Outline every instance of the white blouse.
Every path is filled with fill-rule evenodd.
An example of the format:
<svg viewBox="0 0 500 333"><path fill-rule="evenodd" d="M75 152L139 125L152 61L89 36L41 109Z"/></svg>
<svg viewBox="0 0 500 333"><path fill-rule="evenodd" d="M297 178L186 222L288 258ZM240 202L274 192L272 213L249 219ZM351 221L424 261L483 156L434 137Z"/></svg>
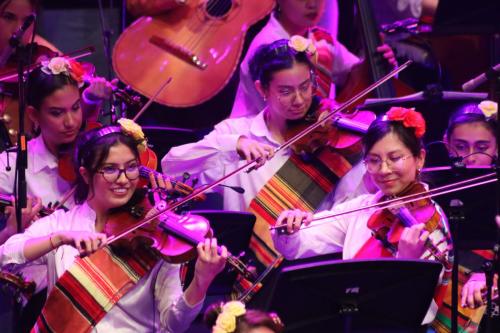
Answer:
<svg viewBox="0 0 500 333"><path fill-rule="evenodd" d="M250 117L227 119L216 125L213 131L197 142L174 147L163 157L161 164L163 173L175 177L180 177L186 171L199 178L199 184L209 184L219 179L247 163L236 153L236 145L239 138L243 136L271 146L275 148L279 147L279 143L273 140L264 119L264 110L257 115ZM242 195L226 187L217 187L216 191L220 192L223 196L225 210L246 211L250 203L255 197L258 192L283 165L291 155L291 150L287 149L280 152L258 169L249 173L243 172L228 179L224 184L234 186L241 186L245 191Z"/></svg>
<svg viewBox="0 0 500 333"><path fill-rule="evenodd" d="M132 290L122 297L92 331L97 332L182 332L188 329L191 323L199 312L203 302L192 306L188 305L183 296L179 275L179 266L160 261L149 274L143 277ZM95 232L96 213L85 203L76 206L67 212L60 210L35 222L23 233L12 236L4 245L0 246L0 266L11 265L20 265L41 264L47 266L47 277L49 294L58 278L71 266L78 255L76 248L68 245L64 245L29 263L24 256L24 244L30 239L45 236L57 231L65 230Z"/></svg>
<svg viewBox="0 0 500 333"><path fill-rule="evenodd" d="M360 249L372 235L372 231L368 228L367 223L372 214L375 212L375 208L371 208L353 213L339 216L334 218L330 218L311 223L311 225L319 224L317 226L304 229L290 235L279 235L274 229L272 232L272 237L275 248L286 258L290 260L295 259L308 257L342 251L342 255L343 259L353 259ZM337 205L331 210L323 211L314 215L314 217L320 217L348 211L356 208L368 206L379 201L383 194L380 191L375 194L368 194L362 195L352 200ZM431 322L437 313L437 304L433 302L424 320L423 324ZM429 237L432 242L436 244L445 237L440 229L436 229L431 233ZM447 222L444 214L439 206L435 204L437 209L441 212L446 229L449 230ZM448 247L447 242L442 242L438 247L440 251L446 251ZM431 257L434 261L435 258L427 250L422 254L421 258Z"/></svg>
<svg viewBox="0 0 500 333"><path fill-rule="evenodd" d="M28 195L39 197L44 205L58 201L71 189L71 185L58 174L58 159L47 148L41 135L28 142L27 146L28 154L28 160L26 173L27 191ZM13 194L15 182L15 178L16 152L2 152L0 155L0 191L5 194ZM70 209L74 204L72 196L64 205ZM10 166L11 170L7 172L6 167Z"/></svg>
<svg viewBox="0 0 500 333"><path fill-rule="evenodd" d="M257 50L261 46L282 39L289 39L291 36L278 21L273 13L268 22L252 41L240 67L240 79L235 100L230 117L234 118L254 115L264 108L265 102L257 91L250 74L249 63ZM336 40L332 51L333 57L332 80L337 84L343 84L353 66L361 60L353 54L343 45ZM331 88L330 98L335 98L335 87L333 84Z"/></svg>

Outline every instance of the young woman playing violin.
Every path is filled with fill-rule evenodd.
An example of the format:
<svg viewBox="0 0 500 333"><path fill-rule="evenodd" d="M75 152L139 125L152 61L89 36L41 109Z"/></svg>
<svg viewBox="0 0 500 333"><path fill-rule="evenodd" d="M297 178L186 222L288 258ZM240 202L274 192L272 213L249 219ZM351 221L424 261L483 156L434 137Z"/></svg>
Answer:
<svg viewBox="0 0 500 333"><path fill-rule="evenodd" d="M236 211L250 211L258 217L251 246L259 261L267 265L272 263L277 254L273 249L268 228L281 211L298 205L307 209L315 209L340 178L350 168L350 162L340 153L336 153L329 168L314 158L304 163L292 149L284 149L274 156L274 150L286 141L293 123L305 123L304 117L321 109L329 103L322 104L314 97L315 85L314 66L309 58L314 55L310 49L300 47L311 43L301 37L295 36L290 40L284 39L259 47L250 64L256 88L266 102L266 106L258 115L242 118L230 118L216 125L214 130L198 142L172 148L162 160L162 169L164 173L174 176L182 175L186 171L198 177L201 184L208 184L229 174L249 161L259 159L258 170L234 175L225 185L239 185L246 191L242 194L225 187L219 188L222 192L224 209ZM281 200L282 196L286 196L286 200Z"/></svg>
<svg viewBox="0 0 500 333"><path fill-rule="evenodd" d="M250 62L259 47L284 38L288 39L294 35L306 37L314 41L315 45L320 49L319 56L315 64L318 68L318 89L316 93L323 98L335 98L335 85L341 85L345 83L347 75L355 64L359 63L360 59L349 51L344 45L333 39L329 32L317 26L325 10L325 0L304 1L300 0L278 0L277 5L268 23L256 36L252 41L246 55L241 64L240 71L240 81L230 117L252 116L258 113L265 107L266 103L254 85L254 80L250 66ZM378 51L394 66L397 64L394 53L388 45L384 44L378 47Z"/></svg>
<svg viewBox="0 0 500 333"><path fill-rule="evenodd" d="M310 225L313 218L327 215L369 205L390 198L399 196L417 183L419 171L423 166L426 154L421 139L425 131L425 122L420 114L410 109L393 108L382 118L378 119L372 123L363 139L365 165L370 176L380 190L375 194L367 194L334 207L333 211L324 211L314 215L297 209L283 212L276 221L277 226L286 226L287 233L281 234L274 230L272 235L275 247L288 259L293 259L323 254L341 250L344 259L390 256L401 258L422 258L434 260L434 255L424 246L429 238L441 253L441 259L448 260L449 251L451 246L446 218L437 204L429 200L428 204L434 211L438 220L436 229L428 230L424 221L419 221L410 227L403 227L399 240L391 241L389 233L380 235L384 242L373 237L371 228L379 230L379 219L383 218L372 209L368 209L329 220L318 226L301 230L301 225ZM429 323L435 315L436 304L432 305L424 323ZM396 217L392 223L400 223ZM447 282L446 277L442 281Z"/></svg>
<svg viewBox="0 0 500 333"><path fill-rule="evenodd" d="M83 81L83 74L80 63L57 57L30 73L27 94L27 114L32 121L38 135L28 142L27 192L30 198L24 213L24 224L31 221L43 205L48 205L60 200L71 187L70 183L62 178L58 171L58 158L60 148L74 143L79 132L82 128L84 121L95 116L101 101L110 97L112 87L107 81L101 78L92 78L90 84L81 94L79 89ZM0 156L0 192L11 195L14 191L16 154L12 152L3 152ZM7 224L7 228L2 231L4 239L0 244L11 234L16 231L14 214L9 214L11 218ZM65 205L69 207L73 205L71 198Z"/></svg>
<svg viewBox="0 0 500 333"><path fill-rule="evenodd" d="M198 257L193 281L183 294L180 283L178 265L170 264L160 258L157 252L139 242L137 246L129 249L127 242L117 247L103 247L107 239L106 231L111 228L116 230L127 221L113 219L111 211L128 203L136 192L139 175L139 142L133 138L130 131L122 127L105 127L82 134L77 144L76 158L79 171L75 196L76 205L67 212L60 210L33 223L24 233L12 236L0 249L0 264L42 263L47 267L49 284L49 296L42 314L44 318L37 321L36 331L91 331L95 332L123 330L133 332L158 331L181 332L186 330L200 309L207 289L213 279L224 267L227 250L223 247L219 255L216 240L208 238L197 246ZM76 307L61 305L59 297L61 290L74 296L74 301L83 302ZM65 283L81 283L72 279L75 270L81 270L78 276L86 276L85 291L78 287L75 291ZM164 179L158 179L158 184L153 181L153 186L165 187ZM88 271L85 265L90 265L95 269ZM94 253L84 259L76 258ZM101 281L110 281L108 286Z"/></svg>

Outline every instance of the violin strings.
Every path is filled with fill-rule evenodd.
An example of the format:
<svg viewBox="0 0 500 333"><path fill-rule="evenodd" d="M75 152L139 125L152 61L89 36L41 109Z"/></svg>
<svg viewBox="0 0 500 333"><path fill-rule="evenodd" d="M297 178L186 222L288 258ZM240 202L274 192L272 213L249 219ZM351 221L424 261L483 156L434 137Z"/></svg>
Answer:
<svg viewBox="0 0 500 333"><path fill-rule="evenodd" d="M375 208L375 211L396 207L420 200L439 196L450 193L491 183L498 181L495 176L493 178L455 188L449 188L454 187L477 180L476 178L461 182L456 183L437 188L433 191L429 191L417 193L404 197L389 200L357 208L343 212L323 216L313 219L313 222L320 221L322 222L317 223L306 226L302 226L299 230L312 228L330 222L328 221L322 221L323 220L340 216L346 215L360 211ZM286 225L270 227L270 230L281 229L285 229ZM496 174L489 174L477 178L484 178L488 176L490 177Z"/></svg>

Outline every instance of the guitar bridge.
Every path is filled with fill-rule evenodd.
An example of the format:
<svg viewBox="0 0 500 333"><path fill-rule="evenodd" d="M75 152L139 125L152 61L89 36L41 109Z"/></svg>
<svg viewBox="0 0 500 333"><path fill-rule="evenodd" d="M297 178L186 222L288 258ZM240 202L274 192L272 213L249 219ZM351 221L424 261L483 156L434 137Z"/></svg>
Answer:
<svg viewBox="0 0 500 333"><path fill-rule="evenodd" d="M204 71L208 66L208 64L204 62L195 54L186 48L176 44L167 39L154 35L149 38L150 43L157 46L162 49L176 56L182 60L193 65L194 66Z"/></svg>

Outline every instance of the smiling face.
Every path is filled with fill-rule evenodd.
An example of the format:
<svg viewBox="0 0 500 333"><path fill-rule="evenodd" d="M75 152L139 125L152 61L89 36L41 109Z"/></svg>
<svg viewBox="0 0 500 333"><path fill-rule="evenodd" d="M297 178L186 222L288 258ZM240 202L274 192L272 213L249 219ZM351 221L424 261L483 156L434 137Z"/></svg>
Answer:
<svg viewBox="0 0 500 333"><path fill-rule="evenodd" d="M110 147L108 155L95 174L92 177L83 167L80 171L87 183L92 182L88 197L89 204L97 211L106 212L110 209L119 207L125 205L131 198L138 184L138 178L135 178L136 174L133 170L138 166L137 158L129 147L122 143L118 143ZM112 169L116 170L119 169L128 172L119 172L118 178L110 176Z"/></svg>
<svg viewBox="0 0 500 333"><path fill-rule="evenodd" d="M375 143L365 157L365 163L372 180L383 193L389 196L396 195L403 191L406 187L416 180L417 170L423 167L425 158L425 150L422 150L418 156L413 156L410 150L394 132L390 132L381 139Z"/></svg>
<svg viewBox="0 0 500 333"><path fill-rule="evenodd" d="M256 84L258 89L265 98L272 118L283 120L294 120L304 117L311 105L313 97L314 89L309 66L304 63L299 63L295 62L291 68L280 70L274 73L268 87L262 87L258 81Z"/></svg>
<svg viewBox="0 0 500 333"><path fill-rule="evenodd" d="M28 108L28 113L32 121L39 126L44 141L49 150L53 153L57 152L57 146L74 142L82 125L82 111L80 103L80 96L78 88L72 85L66 85L44 98L38 111L31 107Z"/></svg>
<svg viewBox="0 0 500 333"><path fill-rule="evenodd" d="M457 155L464 158L463 162L467 165L482 166L489 166L492 162L491 156L495 156L497 153L497 148L496 139L494 135L484 122L476 121L478 122L473 122L460 124L455 127L448 138L448 142L450 146L450 155L455 156Z"/></svg>

